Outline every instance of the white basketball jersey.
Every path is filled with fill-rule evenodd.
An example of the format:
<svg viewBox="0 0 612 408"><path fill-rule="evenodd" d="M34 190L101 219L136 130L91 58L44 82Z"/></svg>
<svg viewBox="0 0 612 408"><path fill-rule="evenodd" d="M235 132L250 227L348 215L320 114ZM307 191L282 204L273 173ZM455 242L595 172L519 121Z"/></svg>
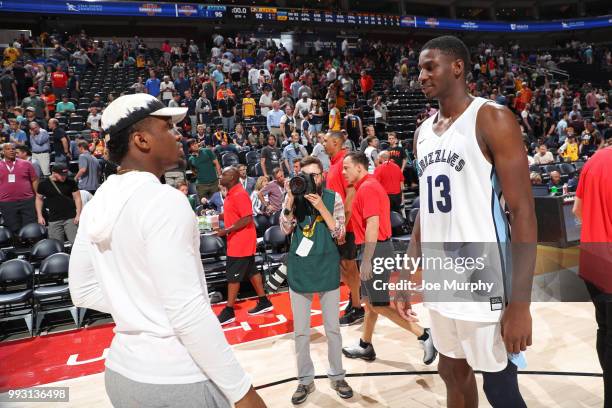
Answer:
<svg viewBox="0 0 612 408"><path fill-rule="evenodd" d="M479 247L496 248L486 252L486 269L495 271L498 291L489 297L479 297L480 301L460 301L456 302L429 296L425 290L424 306L437 311L446 317L469 321L498 322L506 300L505 284L507 277L506 247L500 243L509 242L509 228L503 205L503 199L494 167L483 155L476 139L476 119L480 108L491 101L479 97L474 99L468 107L442 135L438 136L431 128L439 114L431 116L421 125L417 142L417 170L420 180L420 217L421 241L424 245L424 258L426 257L425 248L429 243L440 243L436 247L445 248L438 255L461 248L471 248L466 251L476 255ZM444 279L451 281L460 276L454 271L444 272ZM423 263L423 278L427 281L429 266Z"/></svg>

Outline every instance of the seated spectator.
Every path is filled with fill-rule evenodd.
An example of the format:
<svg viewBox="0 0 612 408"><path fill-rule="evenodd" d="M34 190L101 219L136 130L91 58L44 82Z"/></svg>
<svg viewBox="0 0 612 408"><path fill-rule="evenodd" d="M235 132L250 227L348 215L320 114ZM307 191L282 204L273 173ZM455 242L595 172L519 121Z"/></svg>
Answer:
<svg viewBox="0 0 612 408"><path fill-rule="evenodd" d="M525 145L525 149L527 154L528 165L531 166L535 164L535 162L533 156L530 156L529 153L529 149L527 145Z"/></svg>
<svg viewBox="0 0 612 408"><path fill-rule="evenodd" d="M552 163L555 161L553 156L551 152L549 152L547 147L545 144L541 144L538 149L537 153L534 156L534 164L540 165L544 165Z"/></svg>
<svg viewBox="0 0 612 408"><path fill-rule="evenodd" d="M177 184L176 188L187 197L188 200L192 209L195 210L196 206L196 200L193 195L189 195L189 190L187 182L183 181L182 181Z"/></svg>
<svg viewBox="0 0 612 408"><path fill-rule="evenodd" d="M250 196L252 202L252 206L254 215L260 215L264 214L265 210L264 202L260 198L259 194L262 190L269 182L268 178L264 176L260 176L257 180L254 187L253 191Z"/></svg>
<svg viewBox="0 0 612 408"><path fill-rule="evenodd" d="M72 112L76 111L76 108L73 102L68 99L68 95L63 93L61 101L57 103L56 110L59 113L68 112Z"/></svg>
<svg viewBox="0 0 612 408"><path fill-rule="evenodd" d="M561 191L563 185L561 181L561 175L559 171L554 170L549 173L550 177L550 180L548 184L549 189L551 189L556 186L557 190L557 191Z"/></svg>
<svg viewBox="0 0 612 408"><path fill-rule="evenodd" d="M251 126L251 131L248 135L248 141L251 146L258 149L263 147L265 143L265 137L263 133L259 131L259 128L255 125Z"/></svg>
<svg viewBox="0 0 612 408"><path fill-rule="evenodd" d="M248 143L248 139L246 134L245 134L243 125L239 123L239 124L236 125L234 134L232 136L233 141L235 146L240 150L241 150L246 147Z"/></svg>
<svg viewBox="0 0 612 408"><path fill-rule="evenodd" d="M215 212L219 214L223 213L224 202L227 194L227 190L221 185L220 191L214 192L210 198L202 197L201 202L205 208L214 210Z"/></svg>
<svg viewBox="0 0 612 408"><path fill-rule="evenodd" d="M274 178L272 182L268 183L259 193L259 198L263 205L264 209L263 213L268 216L274 214L282 208L282 204L285 192L285 177L281 168L275 167L272 172Z"/></svg>
<svg viewBox="0 0 612 408"><path fill-rule="evenodd" d="M542 185L543 182L541 174L537 172L531 172L530 175L530 180L532 185Z"/></svg>

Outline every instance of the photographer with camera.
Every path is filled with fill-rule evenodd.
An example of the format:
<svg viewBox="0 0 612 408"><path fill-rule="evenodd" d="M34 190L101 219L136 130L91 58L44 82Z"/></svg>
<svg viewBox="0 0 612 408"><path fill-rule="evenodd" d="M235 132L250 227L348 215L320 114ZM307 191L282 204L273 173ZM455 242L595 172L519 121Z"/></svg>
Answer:
<svg viewBox="0 0 612 408"><path fill-rule="evenodd" d="M280 218L281 229L286 234L292 234L291 244L287 262L287 274L294 320L294 334L297 359L299 385L292 397L292 404L299 404L305 401L308 395L314 391L314 367L309 353L311 304L315 293L319 295L325 331L328 341L328 356L330 367L328 374L332 387L342 399L351 398L354 392L344 379L345 371L342 366L342 342L338 317L340 294L340 257L334 239L343 239L345 232L345 219L344 208L341 196L333 191L323 188L323 168L320 161L313 157L306 157L301 162L301 172L286 183L287 192Z"/></svg>

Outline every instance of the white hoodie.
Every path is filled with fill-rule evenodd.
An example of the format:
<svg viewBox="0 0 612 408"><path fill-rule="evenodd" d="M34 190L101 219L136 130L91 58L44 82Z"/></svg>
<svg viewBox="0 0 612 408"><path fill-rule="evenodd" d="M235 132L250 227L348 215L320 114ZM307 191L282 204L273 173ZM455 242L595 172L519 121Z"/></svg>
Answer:
<svg viewBox="0 0 612 408"><path fill-rule="evenodd" d="M106 367L134 381L152 384L181 384L212 380L231 401L235 402L243 397L251 386L251 379L241 368L224 336L219 323L209 304L204 273L199 254L199 234L194 214L184 196L177 190L162 184L153 174L146 172L130 172L123 175L110 177L83 210L77 235L71 254L69 280L72 299L76 306L111 313L116 324L115 333L106 361Z"/></svg>

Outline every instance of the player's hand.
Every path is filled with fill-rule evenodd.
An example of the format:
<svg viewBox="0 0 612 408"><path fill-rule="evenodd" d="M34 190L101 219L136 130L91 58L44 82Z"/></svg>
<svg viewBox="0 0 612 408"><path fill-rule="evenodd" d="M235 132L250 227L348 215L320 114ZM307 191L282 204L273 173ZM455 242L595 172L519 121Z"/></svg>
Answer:
<svg viewBox="0 0 612 408"><path fill-rule="evenodd" d="M526 350L526 348L532 344L532 320L529 308L529 303L510 303L504 312L501 321L501 334L508 353L518 353Z"/></svg>
<svg viewBox="0 0 612 408"><path fill-rule="evenodd" d="M38 218L38 222L39 224L44 226L45 224L46 226L46 222L44 217L42 216L38 216L40 217L36 217Z"/></svg>
<svg viewBox="0 0 612 408"><path fill-rule="evenodd" d="M410 291L397 291L394 298L392 304L400 316L405 320L409 322L418 322L417 314L412 310L410 300Z"/></svg>
<svg viewBox="0 0 612 408"><path fill-rule="evenodd" d="M254 389L251 387L244 397L235 403L235 408L267 408L264 402Z"/></svg>
<svg viewBox="0 0 612 408"><path fill-rule="evenodd" d="M227 235L227 230L223 228L219 228L219 229L215 231L218 237L223 237Z"/></svg>

